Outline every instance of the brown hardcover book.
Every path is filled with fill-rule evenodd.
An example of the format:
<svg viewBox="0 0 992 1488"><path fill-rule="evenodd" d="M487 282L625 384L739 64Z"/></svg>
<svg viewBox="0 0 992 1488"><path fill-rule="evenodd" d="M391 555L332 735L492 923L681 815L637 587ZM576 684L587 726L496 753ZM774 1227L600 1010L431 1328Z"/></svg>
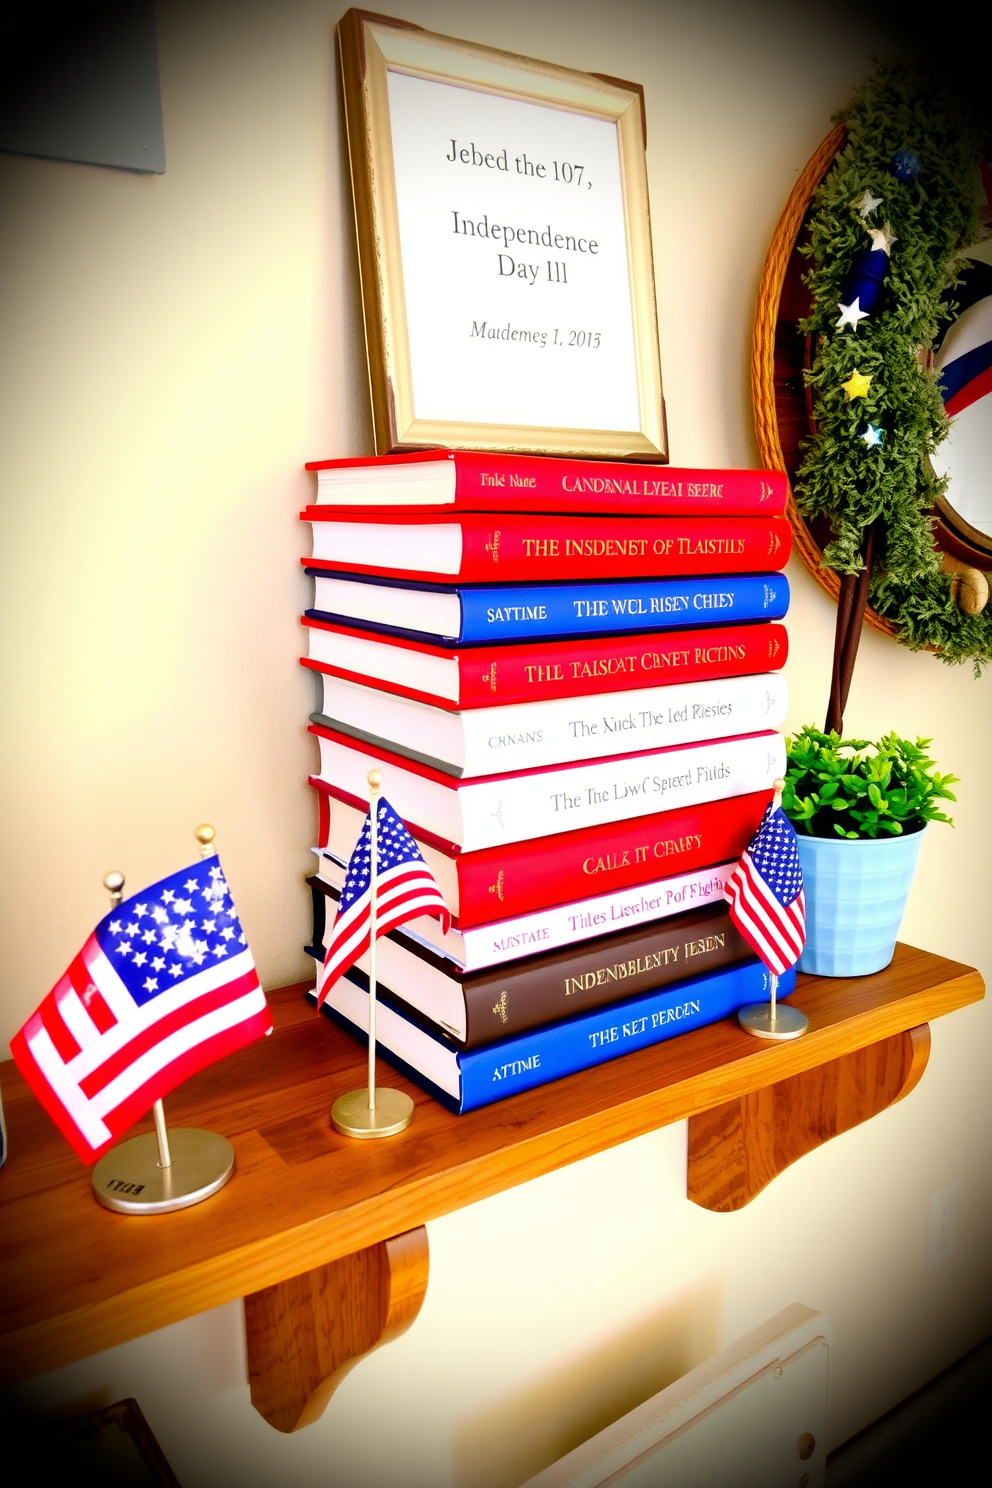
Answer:
<svg viewBox="0 0 992 1488"><path fill-rule="evenodd" d="M731 922L726 905L715 904L630 930L626 930L468 975L399 928L377 941L377 979L389 993L469 1050L613 1002L753 958L751 949ZM322 898L332 901L325 906L333 917L335 891L323 881L311 877L315 914L314 954L322 954ZM367 974L367 955L356 964Z"/></svg>

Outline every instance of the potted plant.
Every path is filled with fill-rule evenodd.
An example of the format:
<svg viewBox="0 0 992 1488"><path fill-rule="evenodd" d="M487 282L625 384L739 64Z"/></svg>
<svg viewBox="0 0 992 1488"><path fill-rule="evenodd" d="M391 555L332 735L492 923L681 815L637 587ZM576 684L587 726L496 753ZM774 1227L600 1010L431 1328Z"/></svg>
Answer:
<svg viewBox="0 0 992 1488"><path fill-rule="evenodd" d="M782 806L796 828L806 892L807 941L798 967L805 971L829 976L862 975L880 970L891 961L924 831L930 820L952 823L937 802L956 799L949 788L958 778L938 773L926 752L931 740L917 739L915 744L891 732L876 743L822 732L809 724L787 741L788 766Z"/></svg>

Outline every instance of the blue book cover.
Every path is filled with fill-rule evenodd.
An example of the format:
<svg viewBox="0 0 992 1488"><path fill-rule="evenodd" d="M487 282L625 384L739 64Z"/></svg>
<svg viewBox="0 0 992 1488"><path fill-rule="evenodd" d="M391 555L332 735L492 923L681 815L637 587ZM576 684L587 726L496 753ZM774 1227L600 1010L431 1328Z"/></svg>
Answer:
<svg viewBox="0 0 992 1488"><path fill-rule="evenodd" d="M318 608L306 610L307 617L438 645L461 646L551 638L601 635L783 619L789 604L789 584L782 573L566 583L551 585L438 585L308 569L313 578L334 578L392 588L457 595L462 619L458 635L452 636L415 628L415 602L411 597L411 628L397 627Z"/></svg>
<svg viewBox="0 0 992 1488"><path fill-rule="evenodd" d="M461 1114L660 1042L731 1015L746 1004L769 999L769 973L762 963L754 959L600 1008L476 1050L464 1051L386 992L377 998L377 1051L451 1110ZM368 984L362 973L352 969L332 988L322 1010L359 1040L367 1043ZM795 989L796 973L794 967L779 978L779 997L786 997Z"/></svg>

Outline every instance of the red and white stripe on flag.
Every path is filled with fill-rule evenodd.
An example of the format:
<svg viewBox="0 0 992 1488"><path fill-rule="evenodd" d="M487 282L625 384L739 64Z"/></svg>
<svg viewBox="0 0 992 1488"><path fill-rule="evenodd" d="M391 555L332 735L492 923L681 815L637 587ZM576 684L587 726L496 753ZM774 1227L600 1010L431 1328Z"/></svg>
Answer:
<svg viewBox="0 0 992 1488"><path fill-rule="evenodd" d="M419 862L402 863L385 871L377 879L376 938L423 913L439 918L445 928L450 922L450 913L433 877L421 858ZM368 889L344 911L339 911L334 923L317 991L319 1007L333 985L370 947L370 893Z"/></svg>
<svg viewBox="0 0 992 1488"><path fill-rule="evenodd" d="M765 881L754 863L749 850L745 850L736 868L724 886L724 896L729 904L732 921L748 943L772 973L780 975L797 963L805 942L805 897L803 888L789 905L783 905Z"/></svg>
<svg viewBox="0 0 992 1488"><path fill-rule="evenodd" d="M50 993L12 1041L11 1050L20 1071L59 1128L84 1160L92 1163L160 1098L203 1068L270 1031L272 1024L249 949L169 987L143 1005L137 1004L93 935Z"/></svg>

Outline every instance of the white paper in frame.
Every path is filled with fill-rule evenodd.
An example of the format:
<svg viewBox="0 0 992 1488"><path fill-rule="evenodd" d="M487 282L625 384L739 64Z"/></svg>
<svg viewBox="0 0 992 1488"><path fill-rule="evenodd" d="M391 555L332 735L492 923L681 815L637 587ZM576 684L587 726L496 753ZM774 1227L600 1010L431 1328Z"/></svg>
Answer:
<svg viewBox="0 0 992 1488"><path fill-rule="evenodd" d="M434 447L475 448L592 457L667 461L644 146L643 103L640 88L423 31L400 21L350 9L338 24L377 453Z"/></svg>

